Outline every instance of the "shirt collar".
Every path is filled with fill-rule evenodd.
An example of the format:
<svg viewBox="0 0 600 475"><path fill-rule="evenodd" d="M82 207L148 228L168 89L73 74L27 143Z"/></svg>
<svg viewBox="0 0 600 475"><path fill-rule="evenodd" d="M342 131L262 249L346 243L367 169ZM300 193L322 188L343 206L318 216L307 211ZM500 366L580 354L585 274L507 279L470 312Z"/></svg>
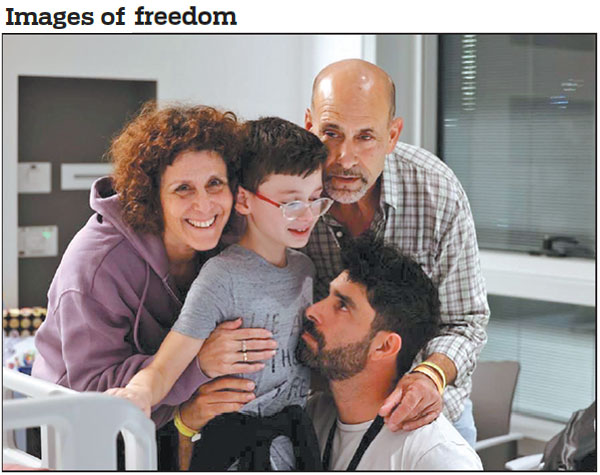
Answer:
<svg viewBox="0 0 600 475"><path fill-rule="evenodd" d="M327 213L320 218L326 225L340 227L341 225L330 213L330 209Z"/></svg>
<svg viewBox="0 0 600 475"><path fill-rule="evenodd" d="M397 179L398 175L398 167L397 162L394 158L394 154L393 153L386 156L382 175L380 205L383 210L384 208L384 204L390 205L396 210L400 205L400 196L398 183Z"/></svg>

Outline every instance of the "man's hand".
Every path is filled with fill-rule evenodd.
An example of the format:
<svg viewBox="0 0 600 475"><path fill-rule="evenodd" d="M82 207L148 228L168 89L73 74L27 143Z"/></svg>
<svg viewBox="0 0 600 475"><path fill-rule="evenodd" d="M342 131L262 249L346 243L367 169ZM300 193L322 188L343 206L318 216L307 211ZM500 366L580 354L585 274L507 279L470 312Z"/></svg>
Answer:
<svg viewBox="0 0 600 475"><path fill-rule="evenodd" d="M443 406L443 400L437 389L436 384L426 375L419 373L406 373L399 381L395 389L384 402L379 412L391 431L404 430L408 431L416 429L432 422L441 414ZM457 376L456 366L452 360L442 353L432 353L426 360L439 366L445 374L447 386L452 384Z"/></svg>
<svg viewBox="0 0 600 475"><path fill-rule="evenodd" d="M199 388L195 396L180 406L180 413L183 423L188 427L197 431L201 430L211 419L221 414L238 411L243 405L255 398L253 391L255 384L250 380L232 377L222 377L206 383ZM180 470L187 470L190 463L193 445L190 439L179 434L179 452Z"/></svg>
<svg viewBox="0 0 600 475"><path fill-rule="evenodd" d="M183 423L191 429L198 431L204 427L211 419L221 414L231 412L236 412L245 404L255 398L253 391L255 385L253 381L229 376L216 379L202 385L198 390L195 396L180 406L180 412Z"/></svg>
<svg viewBox="0 0 600 475"><path fill-rule="evenodd" d="M385 401L379 412L384 419L388 427L391 431L403 430L408 431L413 430L430 423L436 419L442 411L443 404L442 399L433 381L425 375L417 373L406 373L399 381L395 389Z"/></svg>
<svg viewBox="0 0 600 475"><path fill-rule="evenodd" d="M245 374L259 371L265 367L264 361L273 357L276 353L277 343L272 337L272 333L266 329L256 328L250 328L240 329L243 319L239 318L235 320L223 322L215 328L203 344L197 356L200 367L206 376L213 378L219 376L241 373Z"/></svg>

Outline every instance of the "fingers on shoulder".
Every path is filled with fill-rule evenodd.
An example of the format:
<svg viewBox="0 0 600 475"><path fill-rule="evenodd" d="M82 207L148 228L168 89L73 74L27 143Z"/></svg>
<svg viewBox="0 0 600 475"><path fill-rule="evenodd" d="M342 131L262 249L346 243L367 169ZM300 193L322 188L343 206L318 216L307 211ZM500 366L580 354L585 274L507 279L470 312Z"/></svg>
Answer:
<svg viewBox="0 0 600 475"><path fill-rule="evenodd" d="M400 403L392 412L388 419L388 424L396 428L400 428L405 422L414 418L420 411L420 403L423 401L419 391L412 390L408 390L403 393Z"/></svg>
<svg viewBox="0 0 600 475"><path fill-rule="evenodd" d="M425 425L429 424L439 417L440 413L437 411L433 411L425 414L421 417L413 421L408 422L403 425L403 429L408 431L417 429Z"/></svg>

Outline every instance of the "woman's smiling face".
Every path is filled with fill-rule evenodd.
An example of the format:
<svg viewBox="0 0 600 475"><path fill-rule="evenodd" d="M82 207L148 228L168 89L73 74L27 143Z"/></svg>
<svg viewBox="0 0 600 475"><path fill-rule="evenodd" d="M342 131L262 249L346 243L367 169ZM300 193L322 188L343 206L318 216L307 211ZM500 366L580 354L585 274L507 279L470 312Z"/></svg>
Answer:
<svg viewBox="0 0 600 475"><path fill-rule="evenodd" d="M195 251L206 251L216 247L230 215L233 202L233 196L229 187L226 164L220 155L213 151L186 151L178 155L170 166L166 168L161 178L160 195L164 224L163 239L170 261L185 260L193 257Z"/></svg>

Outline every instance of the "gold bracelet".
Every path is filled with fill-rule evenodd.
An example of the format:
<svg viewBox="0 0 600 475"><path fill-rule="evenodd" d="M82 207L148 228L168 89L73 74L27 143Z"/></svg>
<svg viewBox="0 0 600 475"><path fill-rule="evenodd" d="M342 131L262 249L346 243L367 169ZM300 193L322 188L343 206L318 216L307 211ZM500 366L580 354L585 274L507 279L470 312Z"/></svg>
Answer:
<svg viewBox="0 0 600 475"><path fill-rule="evenodd" d="M433 370L426 366L416 366L411 372L417 372L425 375L429 377L434 383L439 393L443 395L443 389L439 375Z"/></svg>
<svg viewBox="0 0 600 475"><path fill-rule="evenodd" d="M438 375L433 370L426 366L417 366L411 371L412 373L417 372L425 375L431 379L434 383L440 395L443 394L443 389L441 385L441 382Z"/></svg>
<svg viewBox="0 0 600 475"><path fill-rule="evenodd" d="M442 380L442 386L444 390L447 385L446 377L444 372L440 366L435 363L425 360L426 361L422 361L419 365L425 365L430 367L437 371L440 376Z"/></svg>
<svg viewBox="0 0 600 475"><path fill-rule="evenodd" d="M178 431L185 437L192 438L198 434L198 432L192 429L185 425L181 418L180 410L179 406L175 409L174 420L174 424Z"/></svg>

